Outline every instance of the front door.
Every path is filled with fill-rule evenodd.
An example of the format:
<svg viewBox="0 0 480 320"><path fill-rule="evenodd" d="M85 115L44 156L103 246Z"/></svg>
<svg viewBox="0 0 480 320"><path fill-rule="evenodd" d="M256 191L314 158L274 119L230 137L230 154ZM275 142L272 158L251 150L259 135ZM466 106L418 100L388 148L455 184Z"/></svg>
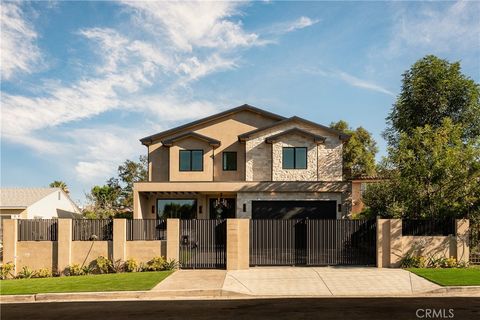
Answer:
<svg viewBox="0 0 480 320"><path fill-rule="evenodd" d="M235 218L236 206L236 198L209 198L209 219L220 219Z"/></svg>

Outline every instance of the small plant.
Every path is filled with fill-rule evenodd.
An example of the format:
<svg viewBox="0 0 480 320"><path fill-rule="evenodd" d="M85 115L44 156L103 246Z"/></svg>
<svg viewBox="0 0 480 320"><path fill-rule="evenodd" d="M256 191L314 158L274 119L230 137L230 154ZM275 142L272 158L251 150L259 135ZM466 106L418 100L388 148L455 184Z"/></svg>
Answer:
<svg viewBox="0 0 480 320"><path fill-rule="evenodd" d="M458 266L456 258L452 257L448 258L447 258L442 261L442 268L454 268Z"/></svg>
<svg viewBox="0 0 480 320"><path fill-rule="evenodd" d="M52 277L52 271L50 269L46 268L41 268L34 272L33 278L43 278Z"/></svg>
<svg viewBox="0 0 480 320"><path fill-rule="evenodd" d="M88 275L93 274L93 273L95 270L93 266L91 265L86 265L81 268L83 276L84 275Z"/></svg>
<svg viewBox="0 0 480 320"><path fill-rule="evenodd" d="M3 263L0 267L0 276L2 280L6 279L10 277L14 278L13 277L12 271L14 270L14 264L10 262L6 263Z"/></svg>
<svg viewBox="0 0 480 320"><path fill-rule="evenodd" d="M464 260L457 262L457 266L455 267L460 268L468 268L470 266L470 262L468 261L462 261Z"/></svg>
<svg viewBox="0 0 480 320"><path fill-rule="evenodd" d="M173 259L171 259L164 262L163 269L161 270L174 270L179 268L180 266L179 262Z"/></svg>
<svg viewBox="0 0 480 320"><path fill-rule="evenodd" d="M138 272L143 272L148 271L148 267L146 263L142 262L141 261L137 269Z"/></svg>
<svg viewBox="0 0 480 320"><path fill-rule="evenodd" d="M165 260L163 257L160 256L152 258L150 261L147 262L147 270L150 271L159 271L164 270Z"/></svg>
<svg viewBox="0 0 480 320"><path fill-rule="evenodd" d="M138 270L139 268L138 264L136 260L132 258L131 258L127 260L126 260L124 264L124 270L127 272L131 272L140 271L142 270Z"/></svg>
<svg viewBox="0 0 480 320"><path fill-rule="evenodd" d="M74 264L67 266L64 273L68 276L76 276L83 275L84 273L83 269L81 268L79 264Z"/></svg>
<svg viewBox="0 0 480 320"><path fill-rule="evenodd" d="M426 261L425 257L419 256L415 256L407 255L402 261L401 266L404 268L422 268L426 267Z"/></svg>
<svg viewBox="0 0 480 320"><path fill-rule="evenodd" d="M98 258L94 260L94 263L95 269L98 273L103 274L109 273L113 268L113 266L112 262L108 259L102 256L99 256Z"/></svg>
<svg viewBox="0 0 480 320"><path fill-rule="evenodd" d="M35 274L35 271L34 271L25 265L19 273L18 272L17 278L24 279L28 279L32 278Z"/></svg>
<svg viewBox="0 0 480 320"><path fill-rule="evenodd" d="M111 268L114 273L119 273L124 272L125 268L124 267L124 262L120 259L117 260L111 263Z"/></svg>

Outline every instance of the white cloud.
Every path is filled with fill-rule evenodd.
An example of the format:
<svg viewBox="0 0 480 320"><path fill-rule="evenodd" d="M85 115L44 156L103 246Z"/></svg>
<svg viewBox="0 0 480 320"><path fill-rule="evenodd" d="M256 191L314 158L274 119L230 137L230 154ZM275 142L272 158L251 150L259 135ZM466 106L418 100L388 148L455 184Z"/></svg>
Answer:
<svg viewBox="0 0 480 320"><path fill-rule="evenodd" d="M361 79L347 73L343 72L339 71L341 72L336 72L335 75L340 79L352 86L361 88L386 94L389 95L394 96L394 93L373 82L369 81L370 80Z"/></svg>
<svg viewBox="0 0 480 320"><path fill-rule="evenodd" d="M36 40L38 36L32 25L27 19L22 11L20 2L8 2L2 1L0 5L1 17L1 60L0 69L3 80L9 80L16 72L31 73L40 62L41 55L39 49L36 44Z"/></svg>
<svg viewBox="0 0 480 320"><path fill-rule="evenodd" d="M334 78L342 81L351 86L352 86L372 91L378 92L389 95L394 96L393 92L370 80L359 78L343 71L337 70L326 70L318 68L306 68L301 71L310 74L318 75L324 77Z"/></svg>
<svg viewBox="0 0 480 320"><path fill-rule="evenodd" d="M406 51L413 49L425 49L443 52L447 52L453 49L457 50L461 49L466 50L480 47L479 37L480 31L480 6L478 2L458 1L452 4L447 2L433 6L433 3L419 4L420 8L414 11L403 8L396 8L397 13L392 33L392 38L384 54L391 55L399 55Z"/></svg>
<svg viewBox="0 0 480 320"><path fill-rule="evenodd" d="M273 25L269 27L264 31L268 34L275 34L279 35L291 32L308 27L309 27L316 24L321 21L318 19L312 19L308 17L302 16L294 21L278 23Z"/></svg>

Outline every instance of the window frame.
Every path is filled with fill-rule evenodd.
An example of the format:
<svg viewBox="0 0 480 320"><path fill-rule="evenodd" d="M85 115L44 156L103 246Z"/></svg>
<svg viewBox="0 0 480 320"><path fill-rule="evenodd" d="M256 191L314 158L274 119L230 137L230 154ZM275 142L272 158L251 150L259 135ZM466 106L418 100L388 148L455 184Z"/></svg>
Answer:
<svg viewBox="0 0 480 320"><path fill-rule="evenodd" d="M236 151L223 151L222 154L222 167L223 171L237 171L238 169L238 155ZM225 158L227 154L233 154L235 155L234 160L235 158L235 168L233 169L227 169L225 165Z"/></svg>
<svg viewBox="0 0 480 320"><path fill-rule="evenodd" d="M179 171L182 172L200 172L204 171L204 150L202 149L186 149L182 150L179 150ZM193 169L193 158L192 156L194 151L200 151L202 155L201 158L201 169ZM182 169L181 164L181 156L182 152L187 152L190 154L189 169Z"/></svg>
<svg viewBox="0 0 480 320"><path fill-rule="evenodd" d="M282 169L287 170L306 170L308 167L308 148L306 147L282 147ZM284 150L287 149L293 149L293 168L287 167L285 167L284 154ZM297 149L305 149L305 166L299 167L297 167L297 163L296 158Z"/></svg>

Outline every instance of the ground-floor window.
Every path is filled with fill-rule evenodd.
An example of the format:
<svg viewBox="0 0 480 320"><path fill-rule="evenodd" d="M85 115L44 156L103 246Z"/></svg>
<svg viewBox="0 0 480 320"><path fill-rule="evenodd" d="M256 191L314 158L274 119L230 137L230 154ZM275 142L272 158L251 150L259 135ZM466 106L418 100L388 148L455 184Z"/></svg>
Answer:
<svg viewBox="0 0 480 320"><path fill-rule="evenodd" d="M157 199L157 215L159 219L175 218L184 219L195 219L197 214L197 199Z"/></svg>

